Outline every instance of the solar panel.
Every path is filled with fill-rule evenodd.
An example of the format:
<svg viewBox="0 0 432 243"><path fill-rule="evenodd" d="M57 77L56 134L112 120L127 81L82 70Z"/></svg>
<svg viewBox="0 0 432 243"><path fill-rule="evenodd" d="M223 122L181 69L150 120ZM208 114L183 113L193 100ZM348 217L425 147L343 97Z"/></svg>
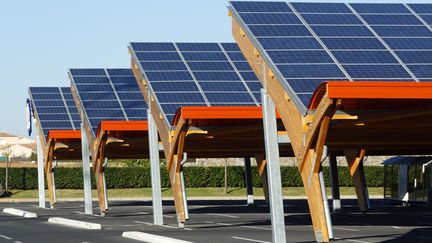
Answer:
<svg viewBox="0 0 432 243"><path fill-rule="evenodd" d="M238 47L235 43L131 43L130 48L134 58L139 65L149 84L167 120L171 122L176 111L182 106L228 106L232 105L245 106L256 106L260 104L259 93L262 86L258 79ZM250 21L277 21L291 18L286 16L272 17L266 15L265 19ZM263 8L267 11L274 12L281 11L279 3L274 3ZM257 11L263 11L262 4L253 4L246 9ZM163 47L156 51L154 47ZM154 57L163 57L156 61ZM243 7L243 2L238 5Z"/></svg>
<svg viewBox="0 0 432 243"><path fill-rule="evenodd" d="M70 88L66 87L29 87L29 94L32 101L33 108L37 117L37 120L44 136L47 137L49 130L76 130L80 129L80 124L81 120L80 118L71 94Z"/></svg>
<svg viewBox="0 0 432 243"><path fill-rule="evenodd" d="M130 69L70 69L69 74L72 84L75 88L83 109L86 118L90 124L94 135L100 122L104 120L122 120L126 121L133 120L147 120L147 105L135 79ZM151 50L160 48L164 48L164 45L154 45L147 47Z"/></svg>
<svg viewBox="0 0 432 243"><path fill-rule="evenodd" d="M372 80L384 81L388 80L409 81L419 81L432 80L432 72L430 68L432 64L432 4L412 4L372 3L368 4L356 3L320 3L278 2L279 12L275 8L275 3L263 2L244 2L230 1L230 8L234 17L262 55L267 63L273 69L285 88L291 95L301 111L305 112L310 100L308 99L320 83L329 80ZM273 10L279 13L274 17L268 17ZM258 11L257 6L263 10Z"/></svg>

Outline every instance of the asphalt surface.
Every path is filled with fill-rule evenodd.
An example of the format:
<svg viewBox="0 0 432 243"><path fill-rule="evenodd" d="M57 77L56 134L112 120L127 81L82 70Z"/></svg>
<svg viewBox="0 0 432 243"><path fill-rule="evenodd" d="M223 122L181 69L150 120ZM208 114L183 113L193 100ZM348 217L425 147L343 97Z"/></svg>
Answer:
<svg viewBox="0 0 432 243"><path fill-rule="evenodd" d="M103 217L96 215L83 215L84 208L82 202L61 202L57 204L55 209L46 209L38 208L36 203L0 203L0 209L11 207L37 213L39 218L31 219L9 215L4 213L0 213L0 242L13 242L17 243L58 242L65 243L74 242L138 242L121 237L123 231L137 231L194 242L271 242L271 229L269 209L262 201L258 201L256 206L246 206L245 201L235 200L208 200L204 201L192 200L189 205L190 219L183 230L177 227L174 208L169 200L164 203L164 226L152 226L152 210L150 202L136 201L118 201L110 202L110 211ZM342 200L343 207L341 213L332 215L335 242L357 242L361 243L376 242L432 242L432 210L421 207L403 207L384 205L382 200L371 200L373 208L365 215L359 213L355 200ZM284 204L285 212L286 234L288 242L315 242L306 200L286 200ZM49 217L61 217L102 224L102 230L89 230L69 227L46 222ZM94 207L94 213L98 213L98 208Z"/></svg>

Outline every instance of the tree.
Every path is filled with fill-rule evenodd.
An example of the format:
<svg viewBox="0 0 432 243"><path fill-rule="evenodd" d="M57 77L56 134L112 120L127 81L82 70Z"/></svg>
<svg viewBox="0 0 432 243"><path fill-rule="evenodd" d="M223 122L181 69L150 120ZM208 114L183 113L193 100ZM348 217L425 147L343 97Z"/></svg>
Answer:
<svg viewBox="0 0 432 243"><path fill-rule="evenodd" d="M4 140L0 140L0 146L2 155L6 157L5 162L6 166L5 167L5 184L4 182L5 187L4 189L7 194L8 192L8 183L9 179L8 172L10 161L10 157L12 152L10 148L12 146L9 144Z"/></svg>

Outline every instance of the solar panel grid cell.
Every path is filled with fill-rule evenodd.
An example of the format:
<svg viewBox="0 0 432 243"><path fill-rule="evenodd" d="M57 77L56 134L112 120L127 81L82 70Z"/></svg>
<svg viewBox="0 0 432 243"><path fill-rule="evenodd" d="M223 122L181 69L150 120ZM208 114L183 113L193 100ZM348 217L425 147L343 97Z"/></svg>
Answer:
<svg viewBox="0 0 432 243"><path fill-rule="evenodd" d="M311 3L295 3L288 3L294 14L301 17L307 25L294 25L281 17L277 19L274 26L258 25L254 21L262 21L268 17L261 11L245 14L243 10L238 10L238 5L231 4L235 16L250 32L255 40L261 45L258 49L263 49L281 74L287 79L287 84L297 93L303 92L310 95L321 81L339 79L347 80L350 76L353 80L365 79L370 80L386 80L395 79L403 81L414 81L415 75L423 80L430 76L428 66L432 49L432 29L423 25L422 21L403 4ZM426 23L432 22L432 4L410 4L408 5L421 16ZM308 105L307 96L297 94L304 106ZM300 35L308 36L306 27L312 30L318 37L305 37ZM298 65L300 61L307 63L316 61L321 65ZM333 55L336 65L330 65L332 57L323 50L327 49ZM242 9L246 9L248 4L243 2ZM349 76L345 76L340 68L344 69ZM305 85L301 82L295 82L302 79ZM289 25L281 25L284 21ZM318 54L310 56L311 52ZM298 49L298 53L292 51Z"/></svg>
<svg viewBox="0 0 432 243"><path fill-rule="evenodd" d="M76 88L82 104L82 107L94 133L95 133L100 122L104 120L128 120L132 119L145 120L147 114L146 110L147 106L145 102L142 94L130 69L103 69L104 74L100 76L88 76L82 75L90 73L83 70L79 69L75 71L81 76L74 76L74 72L70 72L73 84ZM153 45L150 49L166 47L166 45ZM128 114L134 115L130 118ZM138 48L145 48L142 45Z"/></svg>

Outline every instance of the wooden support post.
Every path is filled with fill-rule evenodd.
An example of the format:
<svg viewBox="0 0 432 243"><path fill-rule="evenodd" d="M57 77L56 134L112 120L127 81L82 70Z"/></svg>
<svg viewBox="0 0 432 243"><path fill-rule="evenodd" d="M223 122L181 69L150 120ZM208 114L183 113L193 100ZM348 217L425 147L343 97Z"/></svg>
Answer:
<svg viewBox="0 0 432 243"><path fill-rule="evenodd" d="M245 166L245 182L247 194L247 206L252 205L254 204L253 189L252 179L251 170L251 162L250 157L246 157L244 158Z"/></svg>
<svg viewBox="0 0 432 243"><path fill-rule="evenodd" d="M357 197L359 205L360 210L365 213L369 208L369 201L368 194L363 165L363 161L365 154L364 148L359 150L348 150L344 151L349 167L350 174L351 174Z"/></svg>
<svg viewBox="0 0 432 243"><path fill-rule="evenodd" d="M264 194L266 203L268 204L269 203L269 199L268 182L266 164L265 155L261 154L263 155L256 155L255 157L257 162L258 170L261 180Z"/></svg>
<svg viewBox="0 0 432 243"><path fill-rule="evenodd" d="M50 141L49 145L48 146L48 152L46 153L47 155L45 159L45 170L47 182L49 196L50 206L52 210L54 207L55 202L54 197L53 174L52 176L52 164L54 157L55 141Z"/></svg>
<svg viewBox="0 0 432 243"><path fill-rule="evenodd" d="M97 148L96 155L94 159L93 166L93 170L96 182L97 188L98 198L100 209L100 211L101 215L105 215L107 208L104 190L103 166L105 155L105 150L107 139L107 135L102 133L103 134L98 147Z"/></svg>
<svg viewBox="0 0 432 243"><path fill-rule="evenodd" d="M341 209L340 195L339 184L338 176L337 159L335 155L330 153L329 156L329 167L330 171L331 187L332 198L333 212L335 213L340 211Z"/></svg>
<svg viewBox="0 0 432 243"><path fill-rule="evenodd" d="M299 167L307 198L310 212L314 229L315 237L318 242L328 242L331 238L332 235L331 222L326 222L332 218L326 216L323 200L323 197L319 173L321 166L321 158L323 154L326 137L332 116L340 105L340 101L334 102L331 100L326 99L319 105L309 129L305 135L305 142L299 157L297 157L300 162ZM315 146L313 146L314 140L315 142Z"/></svg>
<svg viewBox="0 0 432 243"><path fill-rule="evenodd" d="M177 222L178 220L179 227L183 227L186 220L185 205L183 197L184 193L183 192L182 182L180 173L181 171L181 163L183 159L184 144L187 130L187 126L183 123L179 129L176 129L176 140L175 140L171 150L171 154L169 157L170 159L167 165L169 173L174 200L177 217Z"/></svg>

